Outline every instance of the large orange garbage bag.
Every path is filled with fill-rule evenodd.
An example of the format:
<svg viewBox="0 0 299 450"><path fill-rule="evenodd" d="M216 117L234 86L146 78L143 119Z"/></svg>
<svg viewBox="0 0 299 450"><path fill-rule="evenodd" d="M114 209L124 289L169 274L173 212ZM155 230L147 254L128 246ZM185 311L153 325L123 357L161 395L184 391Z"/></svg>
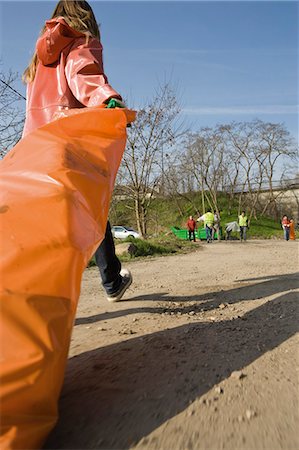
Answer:
<svg viewBox="0 0 299 450"><path fill-rule="evenodd" d="M61 388L80 288L81 276L88 261L104 236L110 200L117 172L126 143L126 125L134 119L134 111L115 109L85 108L74 112L68 117L57 120L33 132L20 141L0 164L1 314L0 343L1 382L0 393L1 434L0 443L1 449L27 449L40 448L57 419L57 403Z"/></svg>

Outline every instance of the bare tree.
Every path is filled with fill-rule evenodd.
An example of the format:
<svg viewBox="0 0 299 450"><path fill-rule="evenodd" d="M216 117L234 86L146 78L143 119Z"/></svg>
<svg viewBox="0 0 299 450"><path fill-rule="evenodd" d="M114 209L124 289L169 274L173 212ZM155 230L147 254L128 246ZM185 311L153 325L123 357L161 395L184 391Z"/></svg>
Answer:
<svg viewBox="0 0 299 450"><path fill-rule="evenodd" d="M201 192L202 202L201 208L203 214L205 211L205 205L219 214L218 195L223 188L225 177L225 168L224 161L225 149L223 142L217 129L207 128L202 128L198 133L194 134L183 158L183 166L186 172L189 168L189 172L194 180L196 180L198 188Z"/></svg>
<svg viewBox="0 0 299 450"><path fill-rule="evenodd" d="M179 160L180 164L178 171L184 178L186 185L182 190L184 196L192 205L192 192L201 190L202 203L201 207L204 213L206 203L212 209L219 211L218 202L219 192L226 192L229 200L229 213L232 209L234 201L237 197L239 213L246 208L249 213L249 217L257 217L258 209L262 215L267 211L272 213L279 195L273 188L273 179L279 160L283 158L290 160L295 159L294 143L288 131L281 124L270 124L257 120L249 122L233 122L229 124L219 125L213 128L201 128L198 133L191 135ZM260 207L261 192L265 189L265 184L269 192L268 201ZM197 205L193 204L195 210Z"/></svg>
<svg viewBox="0 0 299 450"><path fill-rule="evenodd" d="M292 160L298 163L298 150L294 141L290 134L283 124L266 123L259 120L254 123L258 132L259 144L259 149L260 153L263 157L263 162L265 177L268 183L269 193L268 200L263 209L262 216L267 210L275 215L278 220L279 212L277 205L277 197L280 193L275 192L275 189L273 183L275 173L278 163L283 157L288 160Z"/></svg>
<svg viewBox="0 0 299 450"><path fill-rule="evenodd" d="M149 206L154 196L162 194L173 200L181 217L186 214L186 200L195 213L204 212L207 206L219 213L219 202L220 194L226 193L228 200L228 210L230 214L237 200L239 212L243 209L247 210L249 218L267 214L279 216L278 206L282 190L275 187L274 179L282 168L281 164L293 163L293 167L298 167L294 163L296 159L296 146L290 134L283 125L263 122L259 120L248 122L234 122L210 128L201 128L198 132L186 135L184 141L180 140L173 150L168 147L174 142L179 133L173 125L178 114L178 108L172 93L167 85L147 108L142 110L135 127L129 137L129 143L120 177L132 202L128 206L135 210L137 225L142 235L146 235ZM164 103L175 106L165 110ZM158 217L154 218L158 231Z"/></svg>
<svg viewBox="0 0 299 450"><path fill-rule="evenodd" d="M24 122L25 115L24 111L25 107L25 98L14 89L14 83L18 76L18 75L10 71L7 75L0 70L0 157L3 158L8 151L20 140Z"/></svg>
<svg viewBox="0 0 299 450"><path fill-rule="evenodd" d="M239 215L244 206L244 203L246 203L247 193L252 191L251 186L252 182L255 177L255 172L256 159L254 151L255 132L252 124L247 122L241 123L232 122L231 124L221 126L221 129L226 138L226 142L230 151L234 157L234 161L237 162L238 182L234 188L238 187L238 211ZM237 177L232 177L235 182Z"/></svg>
<svg viewBox="0 0 299 450"><path fill-rule="evenodd" d="M168 83L158 89L155 97L150 103L140 110L134 123L128 134L127 146L121 167L119 172L118 183L124 186L124 191L128 198L133 201L136 220L138 230L142 237L146 237L147 231L148 212L151 202L157 193L162 179L162 188L164 188L164 176L165 154L170 152L172 147L175 143L181 129L181 124L177 122L180 110L175 94Z"/></svg>
<svg viewBox="0 0 299 450"><path fill-rule="evenodd" d="M168 161L167 168L164 172L165 186L165 194L168 198L172 200L176 207L181 218L185 217L185 212L181 203L182 199L187 197L184 194L183 184L184 180L184 173L182 173L182 168L181 164L179 160L179 156L177 152L173 156L171 162L168 157Z"/></svg>
<svg viewBox="0 0 299 450"><path fill-rule="evenodd" d="M192 214L199 214L200 208L198 204L198 199L195 194L199 189L198 180L193 175L186 157L186 148L188 149L191 144L193 136L186 131L184 138L167 159L167 167L165 172L166 188L166 192L167 197L172 199L176 206L179 214L183 218L186 214L183 205L187 202L190 204L193 210Z"/></svg>

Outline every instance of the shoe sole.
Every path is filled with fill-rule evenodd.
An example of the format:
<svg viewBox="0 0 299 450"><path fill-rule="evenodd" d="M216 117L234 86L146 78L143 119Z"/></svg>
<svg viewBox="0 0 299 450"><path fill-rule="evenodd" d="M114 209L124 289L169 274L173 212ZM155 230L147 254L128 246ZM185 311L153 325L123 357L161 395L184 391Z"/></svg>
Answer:
<svg viewBox="0 0 299 450"><path fill-rule="evenodd" d="M130 279L127 285L125 285L121 292L115 297L107 297L107 300L110 302L117 302L121 300L126 291L131 285L133 280L131 276Z"/></svg>

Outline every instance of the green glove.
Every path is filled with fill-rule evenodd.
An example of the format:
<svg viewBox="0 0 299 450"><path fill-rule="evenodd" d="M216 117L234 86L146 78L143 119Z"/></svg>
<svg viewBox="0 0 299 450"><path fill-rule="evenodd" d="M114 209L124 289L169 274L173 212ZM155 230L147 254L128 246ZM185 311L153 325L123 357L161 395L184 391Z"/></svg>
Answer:
<svg viewBox="0 0 299 450"><path fill-rule="evenodd" d="M126 106L121 100L113 98L111 98L108 102L106 108L126 108Z"/></svg>

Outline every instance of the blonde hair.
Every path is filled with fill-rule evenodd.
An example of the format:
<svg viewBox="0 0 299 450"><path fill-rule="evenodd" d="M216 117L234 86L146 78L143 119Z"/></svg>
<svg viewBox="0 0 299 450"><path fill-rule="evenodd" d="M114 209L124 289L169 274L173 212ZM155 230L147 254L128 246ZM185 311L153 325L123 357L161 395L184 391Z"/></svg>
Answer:
<svg viewBox="0 0 299 450"><path fill-rule="evenodd" d="M97 23L92 9L86 0L60 0L57 4L50 19L58 17L63 17L68 25L75 30L84 33L88 39L91 36L100 40L100 36L99 27ZM23 73L22 79L24 83L29 83L34 80L37 66L39 61L36 51L35 51L31 60L28 66ZM46 29L46 24L41 31L40 35L43 35Z"/></svg>

